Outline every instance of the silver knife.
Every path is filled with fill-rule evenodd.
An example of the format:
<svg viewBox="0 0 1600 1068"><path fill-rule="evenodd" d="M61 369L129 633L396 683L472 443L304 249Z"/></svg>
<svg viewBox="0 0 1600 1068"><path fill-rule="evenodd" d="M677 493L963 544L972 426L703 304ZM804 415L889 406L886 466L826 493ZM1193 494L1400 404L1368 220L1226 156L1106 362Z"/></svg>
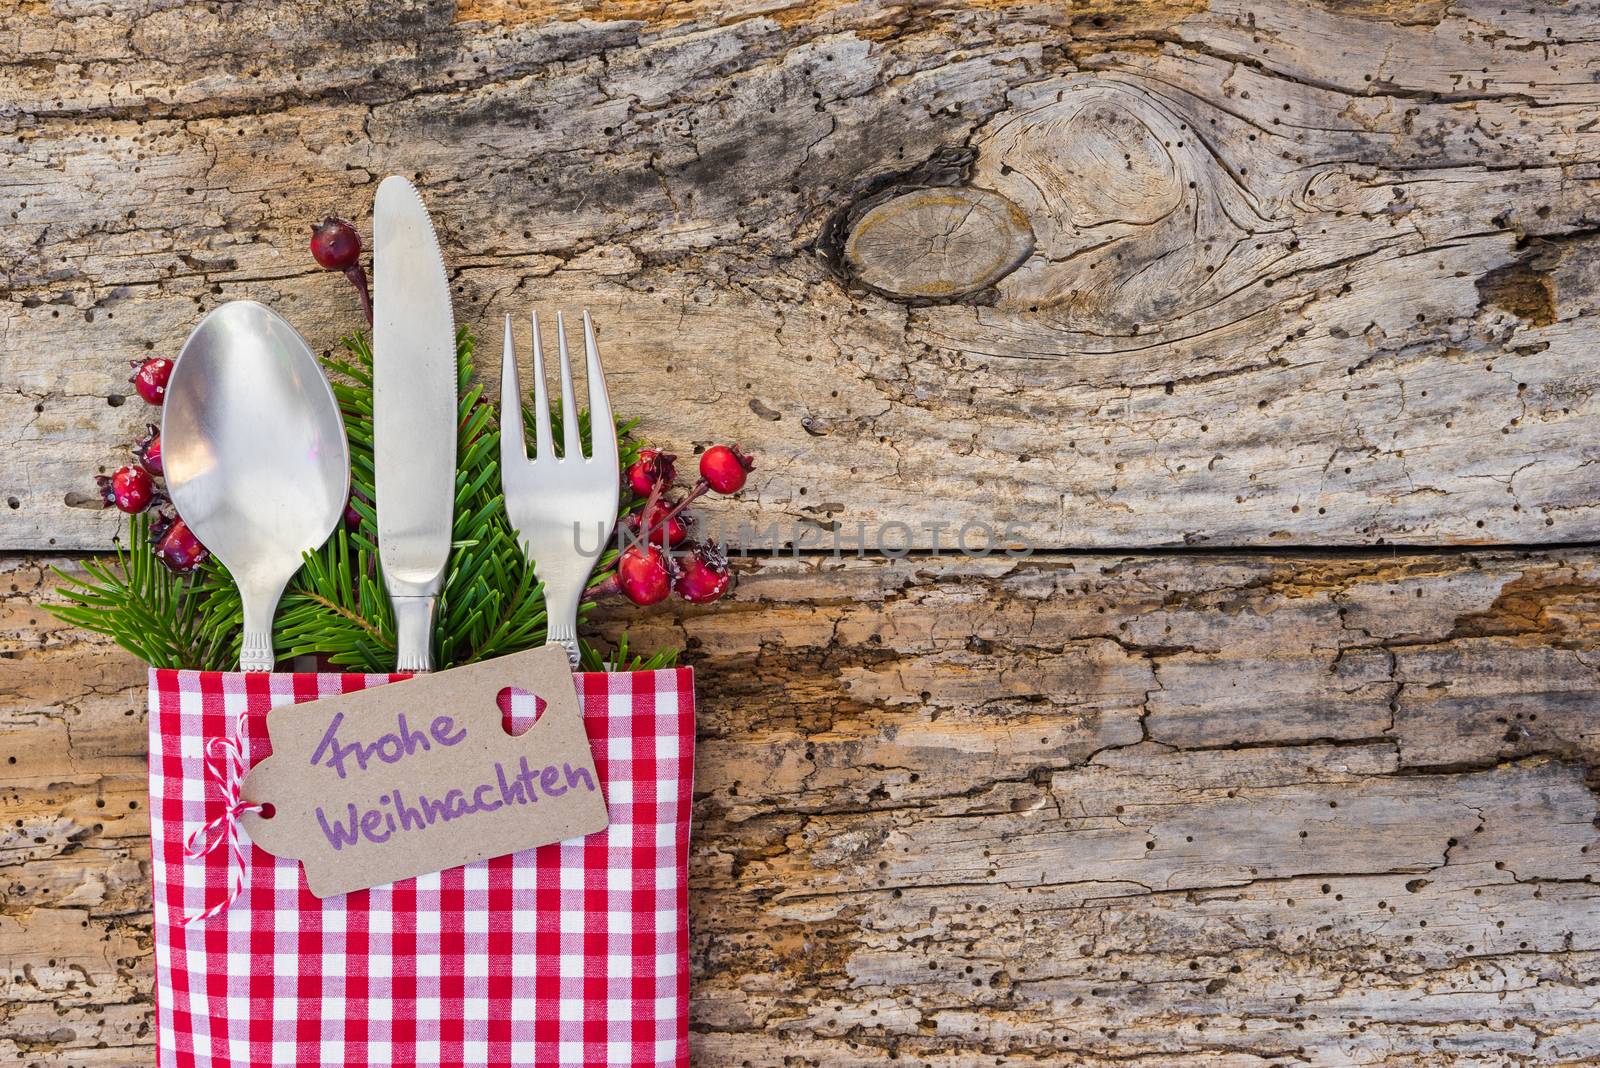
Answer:
<svg viewBox="0 0 1600 1068"><path fill-rule="evenodd" d="M413 185L403 177L390 176L379 184L374 205L374 245L373 400L375 484L379 556L397 627L397 670L412 672L432 670L431 638L437 597L442 585L452 537L456 453L457 371L453 315L444 265L429 215Z"/></svg>

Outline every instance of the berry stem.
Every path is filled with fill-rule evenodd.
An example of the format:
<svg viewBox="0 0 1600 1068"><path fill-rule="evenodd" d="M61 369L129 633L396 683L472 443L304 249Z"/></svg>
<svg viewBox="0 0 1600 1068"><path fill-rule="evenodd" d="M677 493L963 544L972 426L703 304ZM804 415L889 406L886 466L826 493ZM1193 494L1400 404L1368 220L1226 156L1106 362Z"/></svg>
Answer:
<svg viewBox="0 0 1600 1068"><path fill-rule="evenodd" d="M665 489L663 481L657 480L652 486L640 513L642 540L648 544L650 540L650 535L654 527L646 521L651 516Z"/></svg>
<svg viewBox="0 0 1600 1068"><path fill-rule="evenodd" d="M682 500L661 515L654 524L647 521L667 486L661 480L654 484L641 512L641 535L644 542L650 545L654 531L659 530L661 547L670 557L672 550L670 544L670 526L673 520L692 502L710 490L710 484L702 477Z"/></svg>
<svg viewBox="0 0 1600 1068"><path fill-rule="evenodd" d="M583 601L597 601L604 597L614 596L622 592L617 572L613 571L600 582L586 590L582 598Z"/></svg>
<svg viewBox="0 0 1600 1068"><path fill-rule="evenodd" d="M662 516L659 522L664 531L669 523L693 501L710 490L710 484L702 477L683 499Z"/></svg>
<svg viewBox="0 0 1600 1068"><path fill-rule="evenodd" d="M344 272L346 277L356 289L360 298L364 315L370 329L374 325L373 308L367 276L360 264L356 262Z"/></svg>

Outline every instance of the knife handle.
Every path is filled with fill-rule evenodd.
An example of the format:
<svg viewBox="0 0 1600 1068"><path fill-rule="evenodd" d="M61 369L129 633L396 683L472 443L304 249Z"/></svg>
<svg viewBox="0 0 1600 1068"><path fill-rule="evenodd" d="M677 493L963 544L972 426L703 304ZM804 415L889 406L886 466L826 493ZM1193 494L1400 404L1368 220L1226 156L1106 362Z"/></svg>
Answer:
<svg viewBox="0 0 1600 1068"><path fill-rule="evenodd" d="M436 595L398 595L391 597L395 617L397 651L396 672L428 673L433 667L431 644L436 605Z"/></svg>

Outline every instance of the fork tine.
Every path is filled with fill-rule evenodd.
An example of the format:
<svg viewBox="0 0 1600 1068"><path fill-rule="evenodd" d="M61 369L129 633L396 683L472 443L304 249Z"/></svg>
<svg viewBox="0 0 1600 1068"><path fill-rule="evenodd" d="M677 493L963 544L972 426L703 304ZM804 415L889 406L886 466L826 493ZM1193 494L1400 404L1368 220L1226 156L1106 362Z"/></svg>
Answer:
<svg viewBox="0 0 1600 1068"><path fill-rule="evenodd" d="M554 461L553 442L547 387L543 362L541 333L536 310L530 312L533 331L533 346L534 402L536 462Z"/></svg>
<svg viewBox="0 0 1600 1068"><path fill-rule="evenodd" d="M500 460L503 479L514 463L527 462L525 432L522 411L522 400L512 332L512 318L508 313L505 317L502 363L500 438Z"/></svg>
<svg viewBox="0 0 1600 1068"><path fill-rule="evenodd" d="M563 459L582 458L578 412L575 397L571 366L562 313L558 311L557 316L560 379L564 434Z"/></svg>
<svg viewBox="0 0 1600 1068"><path fill-rule="evenodd" d="M617 445L614 420L598 351L592 322L588 309L584 309L583 318L590 414L591 418L591 459L617 464Z"/></svg>

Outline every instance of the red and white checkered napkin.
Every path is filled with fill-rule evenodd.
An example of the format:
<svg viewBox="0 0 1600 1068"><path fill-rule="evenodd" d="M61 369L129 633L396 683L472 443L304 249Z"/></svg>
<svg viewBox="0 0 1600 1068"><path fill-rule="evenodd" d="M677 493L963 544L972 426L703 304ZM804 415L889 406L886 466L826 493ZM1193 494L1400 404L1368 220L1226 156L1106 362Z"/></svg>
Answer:
<svg viewBox="0 0 1600 1068"><path fill-rule="evenodd" d="M185 838L227 808L216 780L205 773L205 750L213 737L231 737L241 710L249 727L248 765L269 755L266 712L273 707L397 681L402 675L209 673L153 669L150 675L150 749L159 1061L161 1066L259 1066L687 1065L687 864L694 729L692 671L576 674L577 689L612 822L605 832L321 901L309 893L297 862L273 857L245 841L245 888L232 905L214 916L185 925L183 920L228 896L230 850L220 847L195 860L185 855ZM519 695L511 718L533 714L531 695Z"/></svg>

